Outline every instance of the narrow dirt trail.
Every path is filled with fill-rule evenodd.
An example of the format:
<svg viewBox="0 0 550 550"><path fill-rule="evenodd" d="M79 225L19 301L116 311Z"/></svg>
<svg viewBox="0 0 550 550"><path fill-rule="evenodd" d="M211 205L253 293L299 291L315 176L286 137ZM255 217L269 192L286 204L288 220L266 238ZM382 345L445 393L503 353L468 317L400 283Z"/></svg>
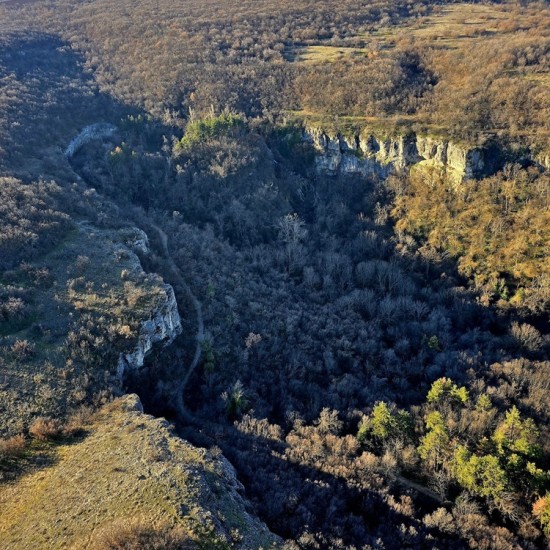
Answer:
<svg viewBox="0 0 550 550"><path fill-rule="evenodd" d="M183 395L190 378L200 361L202 354L202 344L205 338L204 322L201 303L196 297L182 276L170 253L168 245L168 236L160 227L155 224L151 223L151 227L157 232L161 243L162 253L165 259L168 263L171 275L178 285L183 288L195 311L197 323L196 345L193 359L182 379L179 380L175 391L177 411L180 416L188 420L190 414L186 409L184 404Z"/></svg>
<svg viewBox="0 0 550 550"><path fill-rule="evenodd" d="M439 495L425 486L415 482L400 475L396 475L396 479L400 484L404 486L412 489L435 501L436 501L440 504L444 504L444 499Z"/></svg>

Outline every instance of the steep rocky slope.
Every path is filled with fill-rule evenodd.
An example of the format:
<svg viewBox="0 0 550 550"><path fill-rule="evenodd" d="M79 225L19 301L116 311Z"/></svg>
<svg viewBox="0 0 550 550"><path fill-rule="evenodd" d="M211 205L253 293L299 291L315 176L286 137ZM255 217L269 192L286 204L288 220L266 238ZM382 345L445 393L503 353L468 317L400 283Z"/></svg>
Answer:
<svg viewBox="0 0 550 550"><path fill-rule="evenodd" d="M355 132L342 132L335 130L328 130L318 126L306 125L303 131L303 140L313 146L316 153L315 164L317 173L330 176L343 175L360 175L365 177L374 176L385 178L391 173L402 172L425 167L431 167L444 171L455 180L475 179L491 175L507 160L533 163L547 170L550 163L548 155L541 152L529 152L520 157L516 155L515 158L495 144L478 145L454 141L442 136L431 136L409 131L401 133L385 134L379 130L371 130L367 129Z"/></svg>
<svg viewBox="0 0 550 550"><path fill-rule="evenodd" d="M28 311L19 321L1 324L0 347L4 353L0 361L0 434L15 434L26 429L35 417L42 416L62 416L69 410L89 401L121 390L124 370L140 368L146 355L154 346L170 343L181 331L181 323L173 291L159 276L145 274L135 250L142 254L147 251L147 239L144 233L134 228L116 229L99 229L87 223L79 223L61 245L44 257L4 274L0 282L0 291L21 297Z"/></svg>
<svg viewBox="0 0 550 550"><path fill-rule="evenodd" d="M138 517L144 524L182 526L200 548L234 548L247 549L274 548L280 546L279 542L256 517L250 514L241 494L242 488L231 465L223 458L205 450L196 448L174 435L168 422L145 414L137 395L127 395L104 407L86 427L87 435L74 444L58 444L52 454L53 465L28 474L14 484L0 485L0 537L2 548L14 550L33 548L94 548L108 526L129 524Z"/></svg>

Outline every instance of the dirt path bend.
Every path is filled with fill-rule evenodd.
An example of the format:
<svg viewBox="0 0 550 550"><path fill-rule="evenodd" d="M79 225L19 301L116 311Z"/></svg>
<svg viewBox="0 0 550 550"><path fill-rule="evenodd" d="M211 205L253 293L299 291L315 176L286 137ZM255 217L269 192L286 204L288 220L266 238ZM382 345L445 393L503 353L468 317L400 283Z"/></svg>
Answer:
<svg viewBox="0 0 550 550"><path fill-rule="evenodd" d="M168 265L171 275L178 285L183 288L195 311L197 323L196 345L193 360L187 369L185 374L178 383L176 389L176 405L179 416L188 420L189 414L184 405L183 394L191 376L198 365L200 361L202 353L202 344L205 338L204 322L201 303L196 297L182 276L170 253L168 243L168 237L164 231L157 225L151 223L151 227L157 232L161 243L162 253Z"/></svg>
<svg viewBox="0 0 550 550"><path fill-rule="evenodd" d="M439 503L444 505L444 499L439 495L425 486L415 482L411 480L400 475L397 475L396 478L397 482L403 486L410 488Z"/></svg>

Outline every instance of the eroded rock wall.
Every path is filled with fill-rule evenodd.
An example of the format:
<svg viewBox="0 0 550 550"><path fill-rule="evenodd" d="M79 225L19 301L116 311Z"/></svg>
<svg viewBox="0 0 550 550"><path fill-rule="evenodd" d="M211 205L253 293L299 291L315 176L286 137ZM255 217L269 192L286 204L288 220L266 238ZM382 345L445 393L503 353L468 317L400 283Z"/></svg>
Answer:
<svg viewBox="0 0 550 550"><path fill-rule="evenodd" d="M411 167L424 161L428 161L450 172L459 179L472 179L487 175L486 151L480 147L471 147L440 138L416 135L412 133L390 137L381 137L369 132L363 135L345 136L339 133L332 134L317 128L305 128L303 135L304 141L311 143L316 152L315 166L318 173L331 176L342 175L351 175L374 176L384 179L390 174L408 171Z"/></svg>
<svg viewBox="0 0 550 550"><path fill-rule="evenodd" d="M76 136L70 142L65 151L65 157L70 160L82 147L92 141L106 139L112 137L117 131L117 127L111 124L105 123L96 123L86 127Z"/></svg>
<svg viewBox="0 0 550 550"><path fill-rule="evenodd" d="M155 345L160 343L163 345L169 345L182 331L181 321L173 288L169 284L164 284L163 287L165 297L159 302L157 307L151 313L151 318L142 323L140 329L136 344L130 352L120 354L117 370L118 376L122 379L125 373L129 370L137 370L144 366L145 358Z"/></svg>
<svg viewBox="0 0 550 550"><path fill-rule="evenodd" d="M537 164L546 170L550 170L550 150L546 150L548 151L542 151L536 154L534 158L535 163Z"/></svg>
<svg viewBox="0 0 550 550"><path fill-rule="evenodd" d="M156 299L156 304L151 311L150 318L142 322L136 342L131 351L120 354L117 369L117 373L121 380L128 370L137 370L143 367L145 358L156 344L170 345L182 330L181 320L174 291L171 285L162 283L160 297ZM146 233L137 228L131 228L123 231L123 238L126 246L134 252L144 255L149 254L149 242ZM141 269L137 255L135 259Z"/></svg>

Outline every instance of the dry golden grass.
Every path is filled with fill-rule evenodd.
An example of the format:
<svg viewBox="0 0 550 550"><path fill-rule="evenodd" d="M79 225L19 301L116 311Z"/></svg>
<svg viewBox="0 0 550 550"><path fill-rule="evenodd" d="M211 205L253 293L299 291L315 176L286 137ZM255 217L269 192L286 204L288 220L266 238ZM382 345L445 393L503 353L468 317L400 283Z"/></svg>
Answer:
<svg viewBox="0 0 550 550"><path fill-rule="evenodd" d="M435 6L433 14L401 25L387 27L372 33L360 35L359 39L367 41L370 47L338 46L319 44L296 47L289 52L287 57L294 62L310 64L323 63L332 63L357 57L375 56L395 46L396 41L404 39L412 39L430 42L430 46L436 48L454 49L461 48L473 41L486 40L494 35L500 36L515 32L522 27L510 21L509 7L503 6L465 3L441 7Z"/></svg>
<svg viewBox="0 0 550 550"><path fill-rule="evenodd" d="M397 38L401 35L430 41L434 47L445 48L458 48L473 40L484 40L491 35L511 32L514 27L506 27L503 23L508 22L510 17L506 6L471 4L463 3L435 9L433 15L423 18L419 22L400 27L396 27L394 31L384 36L385 40Z"/></svg>
<svg viewBox="0 0 550 550"><path fill-rule="evenodd" d="M355 57L367 57L369 54L369 50L364 48L342 47L319 45L313 45L295 48L289 56L295 62L310 64L323 63L332 63L337 62Z"/></svg>
<svg viewBox="0 0 550 550"><path fill-rule="evenodd" d="M249 547L268 547L273 539L262 525L245 514L243 504L228 482L218 462L203 449L196 448L172 434L167 422L141 413L136 396L127 396L110 404L97 414L86 427L88 435L82 439L49 444L51 466L30 469L27 474L10 483L0 484L0 537L2 548L13 550L71 548L75 549L142 548L138 543L148 539L156 543L163 540L168 543L185 541L186 533L193 539L209 540L212 548L229 548L218 535L218 526L222 525L227 533L238 528L245 541L257 540L258 544ZM128 546L123 541L133 540L137 544ZM161 546L150 545L145 548L165 548Z"/></svg>
<svg viewBox="0 0 550 550"><path fill-rule="evenodd" d="M550 74L548 73L531 73L524 76L527 80L530 80L536 82L540 85L546 88L550 88Z"/></svg>
<svg viewBox="0 0 550 550"><path fill-rule="evenodd" d="M382 55L394 48L398 41L411 39L427 43L433 49L458 50L478 42L485 42L492 37L500 38L521 31L523 27L510 17L509 6L464 3L447 6L435 6L431 15L399 25L386 27L371 33L359 35L357 38L359 42L367 42L367 47L359 47L353 43L348 46L338 46L321 43L291 48L286 55L287 59L296 63L309 65L340 62L357 58L367 58Z"/></svg>

